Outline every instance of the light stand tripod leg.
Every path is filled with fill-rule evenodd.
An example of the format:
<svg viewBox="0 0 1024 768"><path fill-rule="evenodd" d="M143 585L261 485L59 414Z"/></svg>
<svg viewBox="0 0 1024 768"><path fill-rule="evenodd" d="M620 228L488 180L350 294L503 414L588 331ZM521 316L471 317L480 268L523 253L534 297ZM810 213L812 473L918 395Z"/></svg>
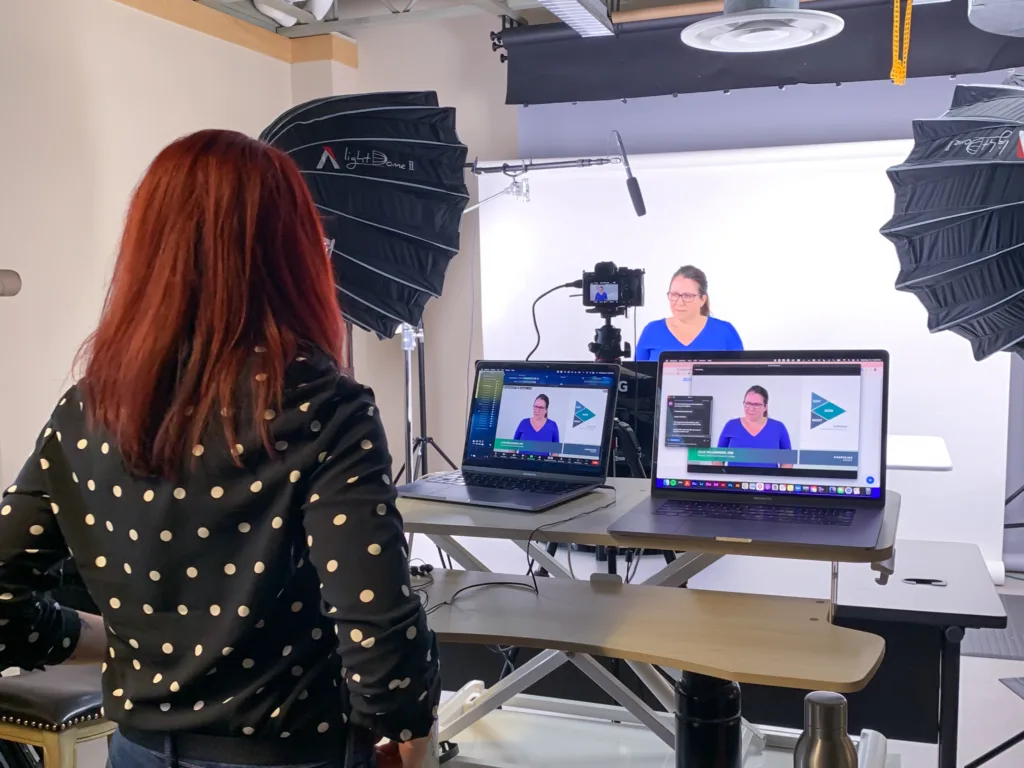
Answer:
<svg viewBox="0 0 1024 768"><path fill-rule="evenodd" d="M432 447L453 470L457 470L458 467L441 448L433 438L429 436L423 439L424 445L423 449L424 463L424 472L426 472L426 464L427 446Z"/></svg>
<svg viewBox="0 0 1024 768"><path fill-rule="evenodd" d="M413 473L414 432L413 427L414 412L413 403L413 351L416 345L415 329L410 325L402 323L401 330L404 362L406 406L405 455L405 482L413 482L416 478Z"/></svg>
<svg viewBox="0 0 1024 768"><path fill-rule="evenodd" d="M425 358L425 343L422 322L418 334L418 372L419 404L420 408L419 415L419 426L420 434L417 458L418 469L416 477L428 474L428 449L427 444L434 441L428 436L426 414L427 397L426 393Z"/></svg>

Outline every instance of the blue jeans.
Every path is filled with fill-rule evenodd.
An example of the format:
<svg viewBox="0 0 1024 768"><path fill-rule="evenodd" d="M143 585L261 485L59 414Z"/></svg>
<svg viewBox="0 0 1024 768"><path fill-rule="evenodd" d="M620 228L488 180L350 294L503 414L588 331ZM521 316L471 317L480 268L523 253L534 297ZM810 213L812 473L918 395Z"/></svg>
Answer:
<svg viewBox="0 0 1024 768"><path fill-rule="evenodd" d="M168 768L168 757L161 753L150 750L138 745L123 736L116 731L111 739L107 768ZM173 768L250 768L252 767L208 761L180 760L172 763ZM346 768L343 756L337 759L324 762L277 766L272 768ZM260 768L271 768L265 765Z"/></svg>

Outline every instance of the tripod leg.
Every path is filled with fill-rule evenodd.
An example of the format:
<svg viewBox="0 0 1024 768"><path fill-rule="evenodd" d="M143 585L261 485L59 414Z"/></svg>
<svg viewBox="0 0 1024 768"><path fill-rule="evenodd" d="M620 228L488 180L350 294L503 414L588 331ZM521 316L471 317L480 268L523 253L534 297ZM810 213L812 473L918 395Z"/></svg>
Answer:
<svg viewBox="0 0 1024 768"><path fill-rule="evenodd" d="M440 447L433 438L429 436L423 439L428 445L433 447L446 463L450 466L452 470L456 470L459 468ZM427 451L424 448L424 453Z"/></svg>

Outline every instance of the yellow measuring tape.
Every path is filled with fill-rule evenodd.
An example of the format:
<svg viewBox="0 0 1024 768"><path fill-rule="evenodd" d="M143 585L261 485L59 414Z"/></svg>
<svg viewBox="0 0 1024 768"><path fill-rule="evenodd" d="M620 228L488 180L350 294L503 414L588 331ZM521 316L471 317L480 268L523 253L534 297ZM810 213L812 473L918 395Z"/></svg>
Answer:
<svg viewBox="0 0 1024 768"><path fill-rule="evenodd" d="M890 75L892 81L897 85L904 85L907 77L907 64L909 52L912 9L912 0L906 0L906 10L903 22L902 51L900 43L901 0L893 0L892 64Z"/></svg>

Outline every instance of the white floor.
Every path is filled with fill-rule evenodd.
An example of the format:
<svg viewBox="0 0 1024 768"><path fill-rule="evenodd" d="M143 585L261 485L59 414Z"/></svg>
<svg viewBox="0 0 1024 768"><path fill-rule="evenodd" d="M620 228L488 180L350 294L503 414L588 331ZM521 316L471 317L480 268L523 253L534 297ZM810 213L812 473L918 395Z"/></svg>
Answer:
<svg viewBox="0 0 1024 768"><path fill-rule="evenodd" d="M515 711L495 712L456 738L469 766L474 760L516 768L573 768L669 768L674 765L671 750L643 728ZM958 766L962 766L1024 729L1024 702L998 682L1001 677L1024 677L1024 662L963 657L962 664ZM828 594L828 564L769 561L754 558L726 557L691 581L692 587L822 597ZM479 557L497 571L526 573L525 555L510 542L474 540L463 542ZM936 765L936 746L890 741L890 753L899 755L898 765L890 761L890 768L931 768ZM105 744L95 743L81 747L79 765L83 768L102 768L105 758ZM792 765L791 755L772 751L755 761L748 761L747 768L787 768ZM1019 768L1024 765L1024 743L989 763L987 768ZM599 568L592 555L577 553L571 558L577 577L583 577ZM436 549L423 537L416 537L414 556L439 565ZM662 566L661 558L645 557L638 569L637 582ZM1024 594L1024 582L1010 580L1002 590ZM559 560L566 562L565 550L559 551Z"/></svg>

